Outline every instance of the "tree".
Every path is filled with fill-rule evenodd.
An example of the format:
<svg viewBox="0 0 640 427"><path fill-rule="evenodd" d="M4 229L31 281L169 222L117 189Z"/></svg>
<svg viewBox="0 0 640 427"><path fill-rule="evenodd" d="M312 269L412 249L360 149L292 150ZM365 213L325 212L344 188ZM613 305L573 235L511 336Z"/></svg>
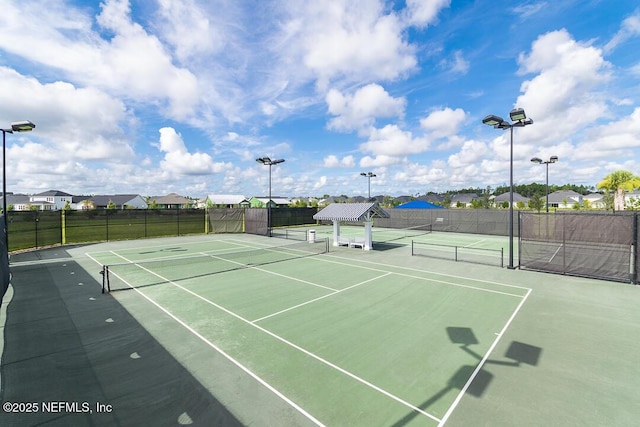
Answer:
<svg viewBox="0 0 640 427"><path fill-rule="evenodd" d="M530 199L528 203L529 207L530 208L536 210L540 212L544 206L545 202L539 195L535 194L530 198Z"/></svg>
<svg viewBox="0 0 640 427"><path fill-rule="evenodd" d="M614 199L613 210L624 210L625 206L625 191L629 191L640 187L640 177L626 170L619 170L611 173L605 177L602 181L597 184L597 188L604 189L608 192L614 192Z"/></svg>

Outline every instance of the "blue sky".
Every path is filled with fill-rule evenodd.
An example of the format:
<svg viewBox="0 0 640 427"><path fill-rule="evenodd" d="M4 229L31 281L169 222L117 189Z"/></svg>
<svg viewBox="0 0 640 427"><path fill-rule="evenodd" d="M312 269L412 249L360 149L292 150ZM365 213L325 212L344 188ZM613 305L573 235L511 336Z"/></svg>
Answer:
<svg viewBox="0 0 640 427"><path fill-rule="evenodd" d="M212 194L266 195L268 188L268 168L255 162L256 157L285 158L285 163L273 167L273 194L288 196L367 195L367 181L359 173L373 171L372 194L413 195L464 188L506 185L509 181L509 134L481 124L482 117L492 113L507 118L512 107L522 107L535 124L514 131L514 183L545 182L545 167L530 163L531 157L559 156L560 162L549 167L549 183L594 185L617 168L640 174L640 6L635 0L580 0L507 2L486 0L326 1L119 0L89 1L41 0L20 1L0 0L0 121L5 129L13 121L28 119L36 123L35 132L7 135L7 191L31 193L54 189L76 194L138 193L144 196L173 192L196 197Z"/></svg>

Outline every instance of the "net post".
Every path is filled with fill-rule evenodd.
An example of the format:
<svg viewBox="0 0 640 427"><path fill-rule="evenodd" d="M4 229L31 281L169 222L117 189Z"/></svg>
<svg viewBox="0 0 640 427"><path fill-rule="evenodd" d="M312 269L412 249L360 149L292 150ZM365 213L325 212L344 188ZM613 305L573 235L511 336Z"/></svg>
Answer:
<svg viewBox="0 0 640 427"><path fill-rule="evenodd" d="M504 266L504 248L501 247L500 250L501 255L500 260L500 267L503 268ZM520 252L519 253L520 255ZM519 265L520 267L520 264Z"/></svg>
<svg viewBox="0 0 640 427"><path fill-rule="evenodd" d="M105 275L105 270L106 266L104 265L103 265L101 270L100 273L102 277L102 292L104 295L105 291L105 286L106 282Z"/></svg>
<svg viewBox="0 0 640 427"><path fill-rule="evenodd" d="M411 256L414 256L414 240L411 240Z"/></svg>

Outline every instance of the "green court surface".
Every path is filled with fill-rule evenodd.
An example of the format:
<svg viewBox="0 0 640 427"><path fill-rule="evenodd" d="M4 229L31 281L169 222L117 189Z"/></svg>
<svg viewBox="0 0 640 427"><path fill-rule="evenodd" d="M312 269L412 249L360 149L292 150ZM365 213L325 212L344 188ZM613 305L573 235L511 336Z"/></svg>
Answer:
<svg viewBox="0 0 640 427"><path fill-rule="evenodd" d="M158 349L167 353L168 365L183 369L201 391L234 421L218 418L199 407L176 408L165 420L167 424L228 425L427 426L635 425L640 415L638 407L640 372L637 368L640 289L632 285L554 275L420 256L411 256L410 240L473 247L506 248L506 238L435 233L380 239L372 251L330 245L328 253L314 254L310 248L320 245L275 238L243 235L216 235L106 243L58 250L87 277L81 287L69 274L54 281L61 294L82 291L82 315L96 320L76 328L99 328L80 335L83 348L90 347L85 338L106 329L123 340L120 318L131 317L133 327L152 337L153 345L130 343L122 349L124 366L109 365L109 375L101 375L101 363L110 364L92 347L88 356L105 399L114 403L113 417L122 425L131 425L130 409L116 383L130 373L129 362L144 367ZM33 268L59 268L59 260L45 252L12 257L15 294ZM154 361L153 370L138 378L135 396L158 393L161 388L176 388L170 369ZM108 274L112 292L101 293L104 264L111 265ZM330 236L330 227L316 227L318 240ZM12 398L12 383L3 382L3 398ZM100 342L111 348L109 333ZM363 231L342 227L345 234Z"/></svg>

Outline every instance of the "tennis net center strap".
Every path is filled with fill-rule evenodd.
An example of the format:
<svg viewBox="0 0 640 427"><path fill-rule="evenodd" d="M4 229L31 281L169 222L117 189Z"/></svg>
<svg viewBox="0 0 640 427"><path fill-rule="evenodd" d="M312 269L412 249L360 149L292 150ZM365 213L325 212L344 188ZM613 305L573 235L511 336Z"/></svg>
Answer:
<svg viewBox="0 0 640 427"><path fill-rule="evenodd" d="M209 276L214 274L312 256L329 252L329 242L327 238L309 242L300 242L284 245L251 249L226 253L204 252L187 256L158 258L103 265L102 270L102 292L106 292L150 286L193 278ZM114 277L120 280L111 281Z"/></svg>

